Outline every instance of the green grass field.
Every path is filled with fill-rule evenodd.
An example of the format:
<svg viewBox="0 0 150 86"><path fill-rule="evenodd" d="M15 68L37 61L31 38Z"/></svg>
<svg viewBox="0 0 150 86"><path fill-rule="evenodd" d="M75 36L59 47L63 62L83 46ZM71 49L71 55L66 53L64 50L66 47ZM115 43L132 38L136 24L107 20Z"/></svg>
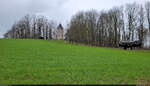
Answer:
<svg viewBox="0 0 150 86"><path fill-rule="evenodd" d="M48 41L42 40L20 39L0 39L0 84L134 84L139 83L139 82L144 80L144 82L149 81L150 79L150 51L142 50L136 50L132 51L130 50L126 51L121 49L103 48L97 47L90 47L82 45L75 45L66 43L63 41Z"/></svg>

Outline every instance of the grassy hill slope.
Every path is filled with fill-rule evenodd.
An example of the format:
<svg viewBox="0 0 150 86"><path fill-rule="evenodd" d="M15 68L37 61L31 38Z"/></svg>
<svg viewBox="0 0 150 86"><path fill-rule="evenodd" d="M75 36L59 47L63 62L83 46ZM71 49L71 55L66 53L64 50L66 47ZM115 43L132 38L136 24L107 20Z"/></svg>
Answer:
<svg viewBox="0 0 150 86"><path fill-rule="evenodd" d="M62 41L49 41L41 40L21 39L0 39L0 84L117 84L133 84L141 82L141 80L145 82L149 80L150 80L150 51L139 50L137 51L128 51L117 49L106 48L90 47L82 45L75 45L66 43Z"/></svg>

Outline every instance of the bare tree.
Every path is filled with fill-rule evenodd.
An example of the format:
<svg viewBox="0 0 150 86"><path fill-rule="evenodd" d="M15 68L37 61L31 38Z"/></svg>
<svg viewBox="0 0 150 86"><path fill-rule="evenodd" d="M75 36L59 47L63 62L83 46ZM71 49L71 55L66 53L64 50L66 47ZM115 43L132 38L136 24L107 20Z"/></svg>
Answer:
<svg viewBox="0 0 150 86"><path fill-rule="evenodd" d="M49 38L52 39L52 30L53 28L51 27L56 25L53 23L53 26L52 23L49 23L47 18L43 16L37 16L39 17L35 16L36 15L30 17L30 15L26 15L26 16L19 20L18 22L14 23L11 29L12 30L9 30L5 35L4 33L4 37L11 38L31 38L36 39L34 38L39 38L43 37L44 39L48 39L48 35L49 33Z"/></svg>
<svg viewBox="0 0 150 86"><path fill-rule="evenodd" d="M150 2L146 2L145 6L147 18L149 31L150 31Z"/></svg>
<svg viewBox="0 0 150 86"><path fill-rule="evenodd" d="M139 38L142 42L143 41L143 37L144 29L144 10L141 4L139 11L139 25L138 30Z"/></svg>
<svg viewBox="0 0 150 86"><path fill-rule="evenodd" d="M136 26L137 22L137 15L138 9L136 8L138 8L136 3L132 3L134 4L127 4L126 6L126 10L127 20L128 18L127 23L128 21L127 25L129 32L129 36L128 40L132 40L133 42L134 36L134 32L137 25Z"/></svg>

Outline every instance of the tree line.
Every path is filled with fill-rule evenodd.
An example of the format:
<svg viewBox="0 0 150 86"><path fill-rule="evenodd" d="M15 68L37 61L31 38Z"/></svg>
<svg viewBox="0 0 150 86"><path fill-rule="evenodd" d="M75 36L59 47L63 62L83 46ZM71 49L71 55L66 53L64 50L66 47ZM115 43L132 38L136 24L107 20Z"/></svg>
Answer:
<svg viewBox="0 0 150 86"><path fill-rule="evenodd" d="M102 12L97 12L96 10L82 11L79 12L72 17L69 25L68 26L67 33L65 34L66 38L67 41L72 42L81 43L91 45L101 46L110 47L118 47L118 44L120 40L126 41L130 41L139 40L143 41L145 36L146 32L150 31L150 2L146 2L145 5L137 4L138 3L126 4L125 6L113 7L112 9L105 11L107 10L100 11Z"/></svg>
<svg viewBox="0 0 150 86"><path fill-rule="evenodd" d="M150 2L147 2L143 5L135 3L129 4L123 5L125 6L114 7L108 10L104 10L99 12L95 11L97 10L81 11L77 13L72 17L70 22L68 25L67 30L65 36L65 40L72 42L81 43L91 45L101 46L108 47L118 47L118 44L120 40L126 41L130 41L139 40L143 41L144 39L145 34L149 31L150 31ZM55 38L56 27L56 23L50 20L43 16L27 15L15 23L13 25L10 30L6 33L4 35L5 38L23 38L42 39L51 39Z"/></svg>
<svg viewBox="0 0 150 86"><path fill-rule="evenodd" d="M5 38L25 38L40 39L52 39L53 37L53 30L54 30L56 25L55 22L48 20L46 17L42 16L38 16L32 15L32 16L27 14L26 16L25 16L21 19L12 25L11 29L6 33L4 35Z"/></svg>

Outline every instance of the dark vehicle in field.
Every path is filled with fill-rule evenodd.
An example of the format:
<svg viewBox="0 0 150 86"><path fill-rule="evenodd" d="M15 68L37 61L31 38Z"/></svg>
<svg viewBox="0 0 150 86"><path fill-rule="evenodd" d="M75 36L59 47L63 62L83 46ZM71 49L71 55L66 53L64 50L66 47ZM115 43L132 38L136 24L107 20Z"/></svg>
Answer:
<svg viewBox="0 0 150 86"><path fill-rule="evenodd" d="M44 37L40 36L39 39L44 39Z"/></svg>
<svg viewBox="0 0 150 86"><path fill-rule="evenodd" d="M141 47L142 43L139 39L138 41L120 41L119 43L119 47L123 47L126 51L128 47L129 48L132 50L132 49L137 47Z"/></svg>

